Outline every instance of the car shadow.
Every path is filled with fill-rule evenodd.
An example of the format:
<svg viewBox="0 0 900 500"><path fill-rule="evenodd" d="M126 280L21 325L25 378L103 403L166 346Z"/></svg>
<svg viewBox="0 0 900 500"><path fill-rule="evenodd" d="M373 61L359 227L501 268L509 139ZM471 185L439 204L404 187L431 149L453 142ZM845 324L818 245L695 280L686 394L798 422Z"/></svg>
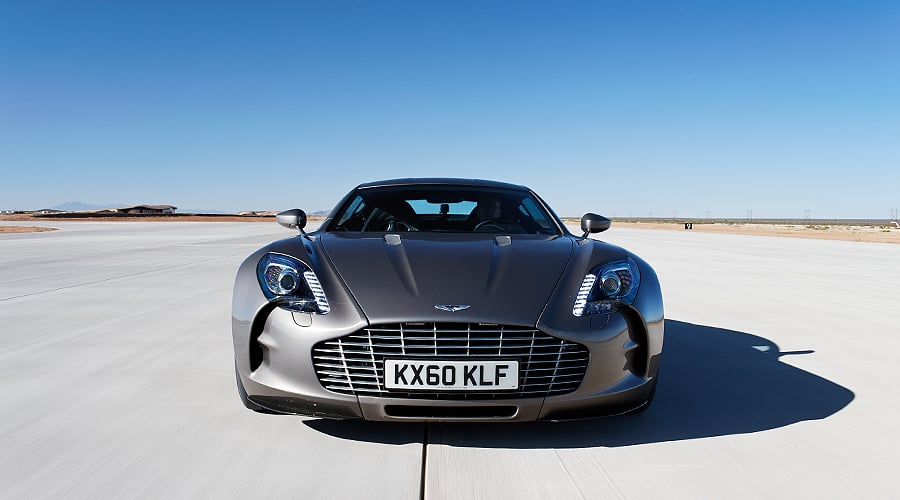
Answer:
<svg viewBox="0 0 900 500"><path fill-rule="evenodd" d="M812 354L812 350L783 352L771 341L753 334L666 319L665 342L658 389L653 405L643 413L569 422L553 422L490 424L478 423L428 423L428 442L461 447L514 448L558 448L613 447L758 432L781 427L804 421L824 419L846 407L854 398L854 392L833 382L785 363L780 359L784 356ZM345 439L397 444L410 434L397 428L406 424L385 424L350 421L306 420L306 425L321 432Z"/></svg>

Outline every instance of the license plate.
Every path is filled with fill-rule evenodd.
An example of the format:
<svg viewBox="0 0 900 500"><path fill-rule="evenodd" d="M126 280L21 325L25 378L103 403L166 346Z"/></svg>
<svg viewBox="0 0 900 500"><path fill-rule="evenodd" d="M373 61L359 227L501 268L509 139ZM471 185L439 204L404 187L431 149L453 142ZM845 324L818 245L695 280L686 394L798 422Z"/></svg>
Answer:
<svg viewBox="0 0 900 500"><path fill-rule="evenodd" d="M384 360L385 385L387 389L440 390L453 391L478 391L518 389L518 361L445 361L423 360Z"/></svg>

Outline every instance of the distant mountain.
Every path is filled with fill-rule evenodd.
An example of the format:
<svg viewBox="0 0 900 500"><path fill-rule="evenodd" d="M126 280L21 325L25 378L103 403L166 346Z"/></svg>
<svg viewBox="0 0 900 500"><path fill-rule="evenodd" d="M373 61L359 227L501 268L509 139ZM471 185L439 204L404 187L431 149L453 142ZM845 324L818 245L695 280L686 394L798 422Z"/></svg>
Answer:
<svg viewBox="0 0 900 500"><path fill-rule="evenodd" d="M57 210L74 212L75 211L79 211L96 210L126 206L125 204L113 204L97 205L76 201L70 201L50 208Z"/></svg>
<svg viewBox="0 0 900 500"><path fill-rule="evenodd" d="M51 207L51 209L70 212L96 210L111 208L117 208L127 206L133 206L137 204L127 204L123 203L98 205L76 201L70 201L65 203ZM228 214L232 212L212 209L190 208L179 208L175 212L185 214ZM310 212L307 215L328 215L332 210L320 210L322 211Z"/></svg>
<svg viewBox="0 0 900 500"><path fill-rule="evenodd" d="M138 205L136 204L127 204L123 203L99 205L75 201L71 201L50 208L52 209L71 212L97 210ZM202 214L223 214L227 213L220 210L187 208L185 209L180 208L176 210L179 213Z"/></svg>

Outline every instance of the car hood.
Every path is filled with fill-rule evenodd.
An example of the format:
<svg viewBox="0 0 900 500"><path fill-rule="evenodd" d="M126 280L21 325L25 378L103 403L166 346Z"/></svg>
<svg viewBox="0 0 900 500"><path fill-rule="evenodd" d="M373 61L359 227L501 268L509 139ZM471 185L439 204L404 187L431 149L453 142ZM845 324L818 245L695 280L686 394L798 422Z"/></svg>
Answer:
<svg viewBox="0 0 900 500"><path fill-rule="evenodd" d="M570 238L557 236L499 236L483 234L442 234L410 233L378 235L359 233L326 233L319 236L319 242L338 273L371 323L420 321L483 322L503 324L535 325L573 253L573 243ZM436 309L435 305L470 306L466 309L453 312Z"/></svg>

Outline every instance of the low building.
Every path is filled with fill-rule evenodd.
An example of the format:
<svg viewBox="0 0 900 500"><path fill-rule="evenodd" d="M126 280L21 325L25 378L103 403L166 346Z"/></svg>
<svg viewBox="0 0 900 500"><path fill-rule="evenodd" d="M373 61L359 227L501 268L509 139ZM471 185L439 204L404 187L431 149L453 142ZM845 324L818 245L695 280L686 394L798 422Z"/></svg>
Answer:
<svg viewBox="0 0 900 500"><path fill-rule="evenodd" d="M120 207L110 210L116 213L131 214L174 214L177 207L169 205L138 205L136 206L132 206Z"/></svg>

